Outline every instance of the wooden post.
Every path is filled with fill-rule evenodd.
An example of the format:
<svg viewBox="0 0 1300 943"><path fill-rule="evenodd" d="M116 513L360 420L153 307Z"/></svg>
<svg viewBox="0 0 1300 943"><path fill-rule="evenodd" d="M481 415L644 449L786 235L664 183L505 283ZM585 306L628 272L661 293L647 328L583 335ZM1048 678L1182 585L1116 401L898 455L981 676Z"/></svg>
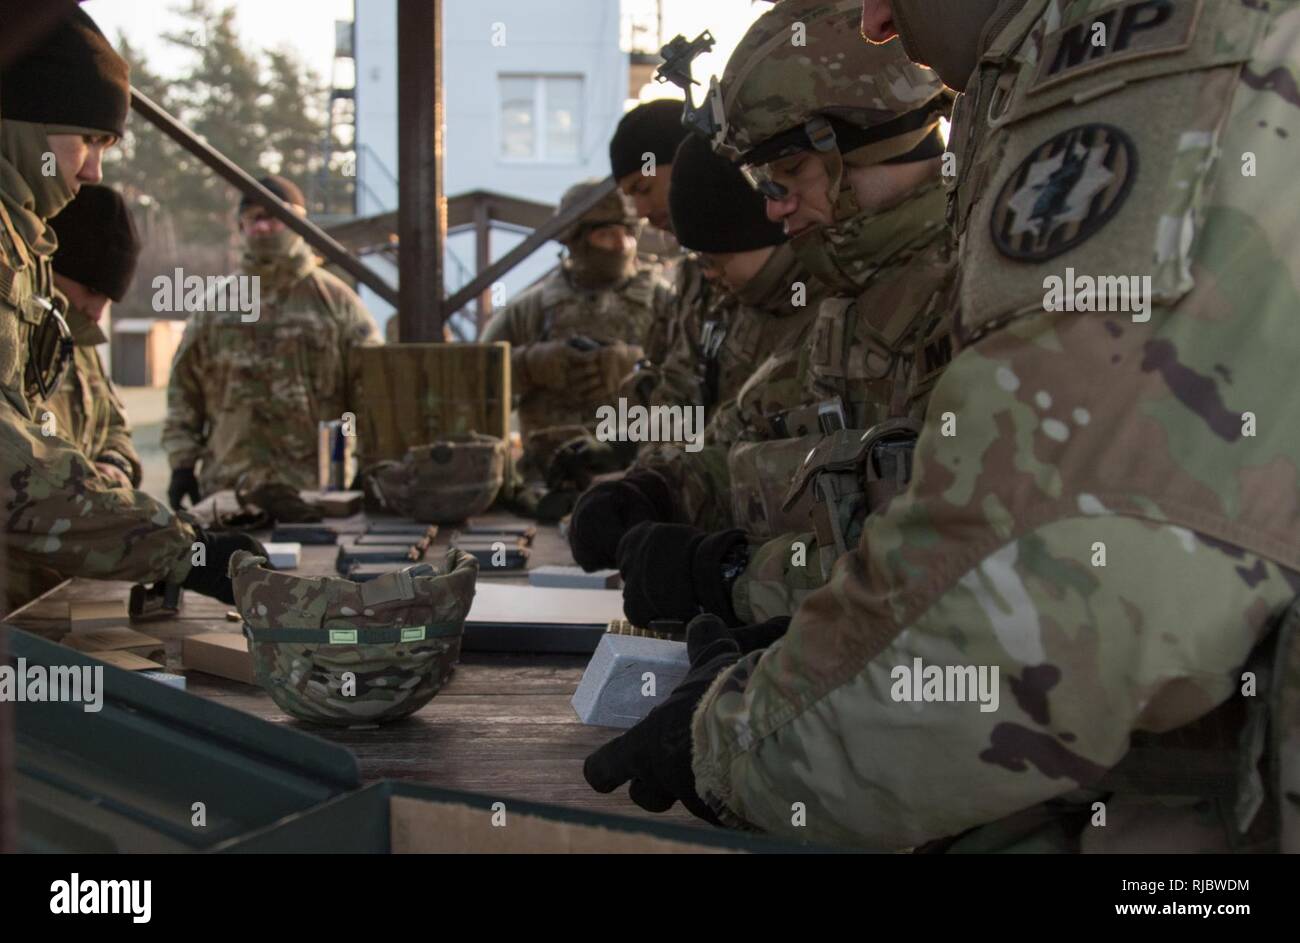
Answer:
<svg viewBox="0 0 1300 943"><path fill-rule="evenodd" d="M443 167L442 18L441 0L397 0L398 60L399 304L399 335L403 342L436 342L443 338L442 300L444 288L443 255L446 236L446 210L443 195Z"/></svg>
<svg viewBox="0 0 1300 943"><path fill-rule="evenodd" d="M474 205L474 219L476 250L476 259L475 274L481 273L491 265L491 206L487 198L479 196ZM484 329L493 314L491 286L480 292L477 304L477 330L475 338L481 337Z"/></svg>

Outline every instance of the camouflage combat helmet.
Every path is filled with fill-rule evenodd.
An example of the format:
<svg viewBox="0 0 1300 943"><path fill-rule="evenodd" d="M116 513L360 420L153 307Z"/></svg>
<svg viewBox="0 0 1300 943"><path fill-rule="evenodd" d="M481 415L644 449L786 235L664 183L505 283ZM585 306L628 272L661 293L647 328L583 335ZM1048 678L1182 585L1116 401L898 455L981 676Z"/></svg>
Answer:
<svg viewBox="0 0 1300 943"><path fill-rule="evenodd" d="M637 230L641 223L629 198L615 187L573 224L557 235L557 241L567 245L575 241L584 230L604 225L621 224ZM593 179L571 186L563 195L556 214L561 214L588 196L597 188L603 185L605 181Z"/></svg>
<svg viewBox="0 0 1300 943"><path fill-rule="evenodd" d="M401 462L381 462L368 469L364 476L367 495L373 506L425 523L445 523L458 521L485 511L496 498L504 479L507 450L505 441L496 437L472 433L409 449Z"/></svg>
<svg viewBox="0 0 1300 943"><path fill-rule="evenodd" d="M299 719L324 725L351 726L383 723L407 716L431 700L448 678L459 655L463 625L473 599L478 566L474 557L453 549L447 555L442 576L429 563L410 566L361 584L334 577L306 578L264 568L265 558L241 550L232 555L230 566L235 598L254 661L256 680L285 712Z"/></svg>
<svg viewBox="0 0 1300 943"><path fill-rule="evenodd" d="M934 133L949 102L940 79L930 70L910 62L900 44L868 45L860 36L861 0L785 0L756 20L730 57L720 84L711 93L716 118L714 148L740 163L757 189L777 200L786 194L763 173L763 166L799 151L814 150L827 162L833 205L839 200L843 165L872 165L910 153Z"/></svg>

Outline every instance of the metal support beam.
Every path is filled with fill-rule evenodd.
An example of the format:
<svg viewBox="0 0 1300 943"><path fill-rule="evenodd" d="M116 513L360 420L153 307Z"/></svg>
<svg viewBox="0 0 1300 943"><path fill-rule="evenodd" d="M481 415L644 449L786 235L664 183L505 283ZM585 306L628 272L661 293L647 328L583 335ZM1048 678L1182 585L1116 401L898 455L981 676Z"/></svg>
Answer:
<svg viewBox="0 0 1300 943"><path fill-rule="evenodd" d="M329 262L334 264L373 290L390 304L398 305L398 294L395 289L316 225L294 211L290 206L260 184L251 176L206 142L201 139L146 96L132 87L132 106L135 111L232 185L266 207L270 213L300 235Z"/></svg>
<svg viewBox="0 0 1300 943"><path fill-rule="evenodd" d="M491 207L486 199L481 199L476 202L474 209L475 242L476 254L475 272L481 272L491 265ZM476 315L477 329L476 336L481 336L484 328L492 314L492 294L490 288L482 291L478 298Z"/></svg>
<svg viewBox="0 0 1300 943"><path fill-rule="evenodd" d="M443 194L442 0L397 0L398 60L398 213L400 301L398 305L399 335L403 342L435 342L443 339L443 254L446 236L446 210Z"/></svg>
<svg viewBox="0 0 1300 943"><path fill-rule="evenodd" d="M457 312L514 267L592 208L618 185L611 175L584 198L536 230L499 260L478 274L444 303L442 312L448 317Z"/></svg>

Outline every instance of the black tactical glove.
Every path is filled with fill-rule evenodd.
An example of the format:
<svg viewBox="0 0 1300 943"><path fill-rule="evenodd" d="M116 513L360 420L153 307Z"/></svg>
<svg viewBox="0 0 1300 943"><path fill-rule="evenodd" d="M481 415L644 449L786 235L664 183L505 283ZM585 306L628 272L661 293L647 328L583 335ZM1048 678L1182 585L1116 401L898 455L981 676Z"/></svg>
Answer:
<svg viewBox="0 0 1300 943"><path fill-rule="evenodd" d="M228 605L234 605L232 582L228 574L229 560L236 550L246 550L263 557L269 556L261 543L247 534L235 532L212 533L196 527L197 538L205 547L205 561L203 566L194 566L183 582L182 587L216 599Z"/></svg>
<svg viewBox="0 0 1300 943"><path fill-rule="evenodd" d="M172 469L168 492L169 504L173 510L181 509L181 501L185 497L189 496L191 508L201 500L198 482L193 467Z"/></svg>
<svg viewBox="0 0 1300 943"><path fill-rule="evenodd" d="M790 616L780 616L761 623L734 628L725 628L726 635L734 640L742 653L747 654L768 648L786 634L791 621Z"/></svg>
<svg viewBox="0 0 1300 943"><path fill-rule="evenodd" d="M579 499L573 511L569 528L569 543L575 562L588 572L616 566L619 541L632 527L642 522L668 522L672 520L674 503L667 483L659 473L647 469L633 468L622 480L599 483L585 492Z"/></svg>
<svg viewBox="0 0 1300 943"><path fill-rule="evenodd" d="M633 626L648 627L655 620L670 620L687 623L702 613L716 614L729 625L739 625L730 598L731 581L724 577L724 565L731 568L748 549L745 533L737 529L711 534L687 525L644 522L635 526L622 537L617 550L618 567L623 577L624 613Z"/></svg>
<svg viewBox="0 0 1300 943"><path fill-rule="evenodd" d="M696 792L692 763L691 719L698 704L717 675L740 659L742 653L717 616L705 615L693 621L686 633L691 670L661 705L656 706L642 721L589 756L584 765L584 776L594 790L607 794L630 780L629 797L640 807L651 812L665 812L678 800L693 814L717 826L722 823Z"/></svg>

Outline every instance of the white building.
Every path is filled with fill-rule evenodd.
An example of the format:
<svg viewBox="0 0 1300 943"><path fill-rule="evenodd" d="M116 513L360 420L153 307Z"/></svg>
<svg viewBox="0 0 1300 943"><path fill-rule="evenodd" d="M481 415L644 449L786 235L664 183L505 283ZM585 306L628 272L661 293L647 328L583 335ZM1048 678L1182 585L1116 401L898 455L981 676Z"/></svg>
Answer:
<svg viewBox="0 0 1300 943"><path fill-rule="evenodd" d="M608 142L628 96L629 56L620 47L620 0L443 0L443 66L446 125L443 185L448 196L480 189L556 204L566 188L580 180L608 176ZM357 212L361 217L397 209L397 17L395 0L356 0L354 44L356 70ZM472 232L450 237L446 279L449 293L473 276L474 248ZM507 301L554 264L559 247L554 243L541 249L503 279ZM491 252L496 259L523 237L496 230ZM393 310L367 290L363 299L382 323ZM374 263L395 284L398 277L390 264Z"/></svg>

